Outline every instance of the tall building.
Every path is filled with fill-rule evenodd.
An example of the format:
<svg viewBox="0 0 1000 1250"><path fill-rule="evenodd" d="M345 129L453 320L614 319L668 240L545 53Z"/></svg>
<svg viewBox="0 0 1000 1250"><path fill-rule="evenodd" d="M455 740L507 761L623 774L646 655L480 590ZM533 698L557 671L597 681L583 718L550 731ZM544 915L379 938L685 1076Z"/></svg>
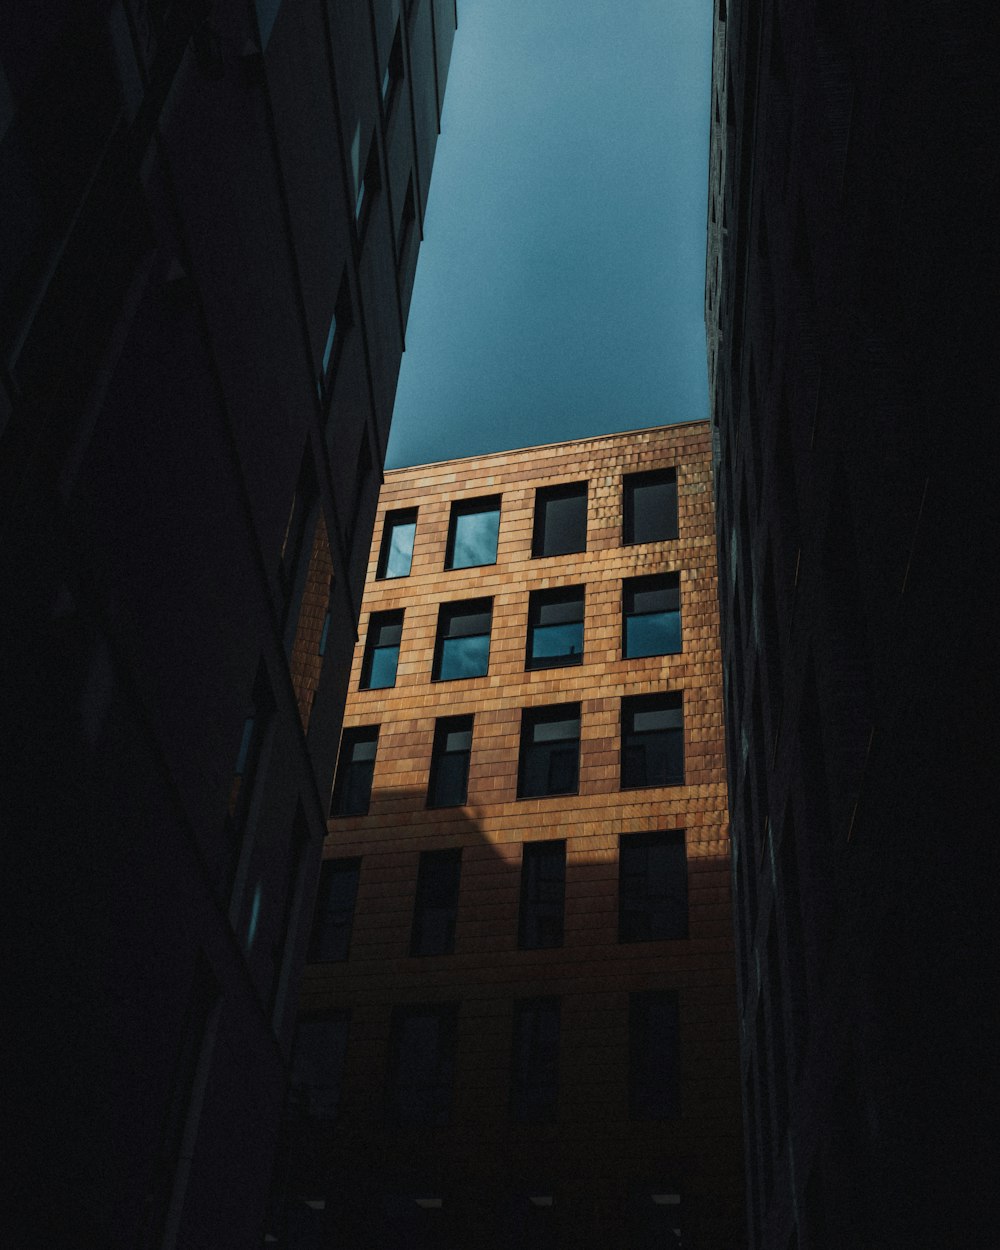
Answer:
<svg viewBox="0 0 1000 1250"><path fill-rule="evenodd" d="M706 301L714 442L729 779L738 940L743 1086L752 1246L767 1248L981 1246L996 1240L997 1119L991 984L996 984L996 840L988 831L994 784L983 746L997 737L981 591L996 531L994 475L982 458L984 414L996 409L995 322L976 293L996 290L996 41L982 6L716 0Z"/></svg>
<svg viewBox="0 0 1000 1250"><path fill-rule="evenodd" d="M259 1244L291 1034L364 576L455 25L455 0L216 3L199 0L60 0L52 5L4 5L0 18L0 561L4 590L4 913L9 981L4 1014L13 1042L17 1105L4 1111L10 1151L1 1239L7 1245L243 1247Z"/></svg>
<svg viewBox="0 0 1000 1250"><path fill-rule="evenodd" d="M304 1245L544 1247L735 1247L742 1243L742 1169L709 427L704 421L390 471L382 491L339 757L293 1066L286 1235Z"/></svg>

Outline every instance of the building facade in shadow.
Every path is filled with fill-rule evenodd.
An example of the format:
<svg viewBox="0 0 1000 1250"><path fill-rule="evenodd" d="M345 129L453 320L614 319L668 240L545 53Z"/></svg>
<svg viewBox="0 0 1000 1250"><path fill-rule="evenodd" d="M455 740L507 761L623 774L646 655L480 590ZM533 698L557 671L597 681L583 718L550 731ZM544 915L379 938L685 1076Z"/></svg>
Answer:
<svg viewBox="0 0 1000 1250"><path fill-rule="evenodd" d="M336 777L293 1068L286 1207L271 1236L288 1246L691 1247L736 1247L742 1241L742 1180L735 1001L709 427L696 422L392 471L382 492Z"/></svg>
<svg viewBox="0 0 1000 1250"><path fill-rule="evenodd" d="M17 1143L1 1240L10 1245L245 1247L259 1242L291 1032L388 430L456 19L455 0L339 0L335 3L91 0L87 4L5 5L0 20L0 560L4 589L4 875L17 1097L7 1127Z"/></svg>
<svg viewBox="0 0 1000 1250"><path fill-rule="evenodd" d="M995 176L997 45L985 6L716 1L706 294L741 1005L742 1069L752 1245L772 1250L989 1244L995 1239L996 1093L991 985L996 983L994 789L986 745L997 738L982 589L995 538L995 473L981 455L984 413L995 409L996 357L994 295L997 269Z"/></svg>

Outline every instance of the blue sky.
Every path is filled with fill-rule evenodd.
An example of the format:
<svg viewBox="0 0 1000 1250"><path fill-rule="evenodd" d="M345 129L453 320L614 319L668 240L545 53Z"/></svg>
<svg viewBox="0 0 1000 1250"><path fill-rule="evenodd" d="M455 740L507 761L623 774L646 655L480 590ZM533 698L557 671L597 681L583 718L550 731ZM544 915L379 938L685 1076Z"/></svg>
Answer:
<svg viewBox="0 0 1000 1250"><path fill-rule="evenodd" d="M393 467L698 418L708 415L703 306L712 16L712 0L458 0L459 17L387 458Z"/></svg>

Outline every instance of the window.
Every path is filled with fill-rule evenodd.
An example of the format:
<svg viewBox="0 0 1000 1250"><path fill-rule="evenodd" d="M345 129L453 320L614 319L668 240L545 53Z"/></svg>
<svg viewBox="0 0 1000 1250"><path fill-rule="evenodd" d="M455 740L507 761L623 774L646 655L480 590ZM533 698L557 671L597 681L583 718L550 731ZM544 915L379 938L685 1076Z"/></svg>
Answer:
<svg viewBox="0 0 1000 1250"><path fill-rule="evenodd" d="M455 569L492 564L496 563L500 512L500 497L458 502L452 504L445 568Z"/></svg>
<svg viewBox="0 0 1000 1250"><path fill-rule="evenodd" d="M379 730L377 725L345 730L342 739L332 803L331 816L365 815L368 810L371 792Z"/></svg>
<svg viewBox="0 0 1000 1250"><path fill-rule="evenodd" d="M352 145L352 166L356 187L355 218L359 236L363 235L367 224L375 194L381 187L378 144L374 131L369 141L363 175L358 181L360 148L360 121L357 127Z"/></svg>
<svg viewBox="0 0 1000 1250"><path fill-rule="evenodd" d="M629 1112L633 1120L659 1120L678 1114L680 1109L678 1072L679 1050L679 1027L677 995L671 991L648 991L630 994L629 1025Z"/></svg>
<svg viewBox="0 0 1000 1250"><path fill-rule="evenodd" d="M526 843L523 847L521 875L518 944L520 949L535 949L557 947L563 945L566 848L565 840Z"/></svg>
<svg viewBox="0 0 1000 1250"><path fill-rule="evenodd" d="M333 1121L337 1117L350 1020L349 1011L338 1011L319 1017L304 1017L298 1024L293 1048L289 1094L289 1104L292 1111L316 1121Z"/></svg>
<svg viewBox="0 0 1000 1250"><path fill-rule="evenodd" d="M348 958L361 865L360 858L323 860L310 938L308 958L314 962L327 962L342 961Z"/></svg>
<svg viewBox="0 0 1000 1250"><path fill-rule="evenodd" d="M390 1065L388 1085L389 1119L397 1125L425 1126L447 1124L450 1112L457 1027L457 1004L428 1004L396 1007L393 1011L390 1044Z"/></svg>
<svg viewBox="0 0 1000 1250"><path fill-rule="evenodd" d="M460 806L466 803L473 728L473 715L439 718L436 723L427 799L427 805L434 808Z"/></svg>
<svg viewBox="0 0 1000 1250"><path fill-rule="evenodd" d="M532 555L536 557L552 556L586 551L587 505L587 482L545 488L539 488L536 493Z"/></svg>
<svg viewBox="0 0 1000 1250"><path fill-rule="evenodd" d="M520 798L576 793L578 788L580 726L580 705L576 703L529 709L522 712L518 792Z"/></svg>
<svg viewBox="0 0 1000 1250"><path fill-rule="evenodd" d="M621 784L623 788L683 784L683 723L682 698L679 692L626 697L622 702Z"/></svg>
<svg viewBox="0 0 1000 1250"><path fill-rule="evenodd" d="M404 66L402 54L400 25L397 21L390 52L382 78L380 91L384 117L388 119L393 110L398 87L402 80L404 71Z"/></svg>
<svg viewBox="0 0 1000 1250"><path fill-rule="evenodd" d="M319 388L321 399L330 394L344 340L352 322L350 294L346 270L339 286L333 311L327 332L321 364Z"/></svg>
<svg viewBox="0 0 1000 1250"><path fill-rule="evenodd" d="M662 940L686 938L688 933L688 895L686 850L683 830L621 835L619 859L619 940L623 942Z"/></svg>
<svg viewBox="0 0 1000 1250"><path fill-rule="evenodd" d="M629 475L624 478L623 541L625 545L672 539L678 537L676 472L673 468L658 471Z"/></svg>
<svg viewBox="0 0 1000 1250"><path fill-rule="evenodd" d="M318 492L315 472L310 451L307 446L301 465L298 480L292 498L280 555L279 577L285 598L284 610L287 614L300 573L309 554L306 549L309 530L309 519L313 512Z"/></svg>
<svg viewBox="0 0 1000 1250"><path fill-rule="evenodd" d="M521 999L515 1003L511 1071L511 1114L517 1120L524 1122L554 1122L556 1118L560 1019L560 1001L552 997Z"/></svg>
<svg viewBox="0 0 1000 1250"><path fill-rule="evenodd" d="M531 593L529 601L526 669L535 669L582 663L583 650L584 588L579 586L565 589L536 591Z"/></svg>
<svg viewBox="0 0 1000 1250"><path fill-rule="evenodd" d="M260 662L254 682L252 707L242 726L229 793L227 813L227 822L230 838L226 867L225 890L231 890L236 879L261 763L264 744L272 718L274 703L263 662Z"/></svg>
<svg viewBox="0 0 1000 1250"><path fill-rule="evenodd" d="M630 658L674 654L681 651L679 574L663 575L628 579L623 584L623 657Z"/></svg>
<svg viewBox="0 0 1000 1250"><path fill-rule="evenodd" d="M383 535L376 575L378 579L390 579L408 576L411 569L417 514L416 508L388 513L383 526Z"/></svg>
<svg viewBox="0 0 1000 1250"><path fill-rule="evenodd" d="M486 675L488 668L492 611L492 599L482 599L442 605L440 609L433 672L433 680L452 680Z"/></svg>
<svg viewBox="0 0 1000 1250"><path fill-rule="evenodd" d="M414 956L448 954L453 951L461 866L461 849L421 852L419 864L410 952Z"/></svg>
<svg viewBox="0 0 1000 1250"><path fill-rule="evenodd" d="M390 688L395 685L404 612L399 610L372 614L370 618L360 682L360 689L377 689Z"/></svg>

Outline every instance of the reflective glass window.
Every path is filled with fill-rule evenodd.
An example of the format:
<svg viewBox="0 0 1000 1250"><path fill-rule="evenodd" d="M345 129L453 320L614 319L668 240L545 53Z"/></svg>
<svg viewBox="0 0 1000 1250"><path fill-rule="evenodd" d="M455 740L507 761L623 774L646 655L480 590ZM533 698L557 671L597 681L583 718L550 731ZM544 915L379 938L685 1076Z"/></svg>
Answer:
<svg viewBox="0 0 1000 1250"><path fill-rule="evenodd" d="M587 482L538 489L536 494L532 553L534 557L552 556L586 551L587 511Z"/></svg>
<svg viewBox="0 0 1000 1250"><path fill-rule="evenodd" d="M440 609L433 675L435 680L453 680L486 675L488 669L492 612L492 599L483 599L443 605Z"/></svg>
<svg viewBox="0 0 1000 1250"><path fill-rule="evenodd" d="M624 477L623 506L623 543L628 544L674 539L678 536L676 471L672 468L630 475Z"/></svg>
<svg viewBox="0 0 1000 1250"><path fill-rule="evenodd" d="M404 611L373 613L370 619L361 676L361 689L389 688L395 686Z"/></svg>
<svg viewBox="0 0 1000 1250"><path fill-rule="evenodd" d="M388 579L409 576L411 566L417 518L417 509L388 513L385 519L382 542L377 570L377 579Z"/></svg>
<svg viewBox="0 0 1000 1250"><path fill-rule="evenodd" d="M436 723L428 790L427 804L431 807L461 806L466 803L473 728L473 715L437 719Z"/></svg>
<svg viewBox="0 0 1000 1250"><path fill-rule="evenodd" d="M679 574L665 574L663 575L628 579L623 584L623 657L628 658L673 654L681 652L680 603Z"/></svg>
<svg viewBox="0 0 1000 1250"><path fill-rule="evenodd" d="M457 502L452 505L445 568L452 569L488 565L496 562L500 516L500 497Z"/></svg>
<svg viewBox="0 0 1000 1250"><path fill-rule="evenodd" d="M528 709L522 712L518 796L524 798L577 792L578 786L580 727L580 704L565 704L554 706Z"/></svg>
<svg viewBox="0 0 1000 1250"><path fill-rule="evenodd" d="M529 603L526 667L531 669L581 663L583 653L584 588L580 587L532 592Z"/></svg>
<svg viewBox="0 0 1000 1250"><path fill-rule="evenodd" d="M342 739L330 815L339 816L365 815L369 806L376 755L378 736L378 726L372 726L345 730Z"/></svg>
<svg viewBox="0 0 1000 1250"><path fill-rule="evenodd" d="M622 737L621 782L623 788L679 784L683 782L683 718L682 699L680 693L658 693L627 698L622 701Z"/></svg>

